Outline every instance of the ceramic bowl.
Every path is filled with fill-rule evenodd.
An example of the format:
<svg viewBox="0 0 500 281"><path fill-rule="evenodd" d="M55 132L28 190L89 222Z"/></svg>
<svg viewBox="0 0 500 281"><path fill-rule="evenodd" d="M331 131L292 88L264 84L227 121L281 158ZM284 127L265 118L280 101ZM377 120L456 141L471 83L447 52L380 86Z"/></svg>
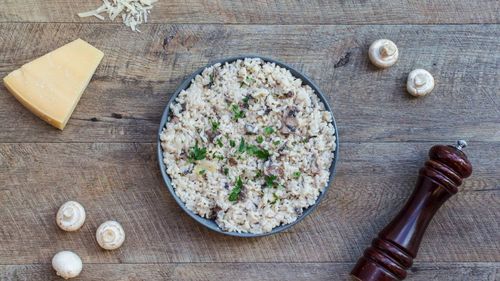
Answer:
<svg viewBox="0 0 500 281"><path fill-rule="evenodd" d="M324 190L319 196L314 204L304 210L302 214L292 223L276 227L270 232L259 234L231 232L224 231L212 220L207 219L200 216L188 209L175 192L170 178L166 171L166 166L163 161L163 152L161 145L160 135L168 120L170 105L176 98L181 91L188 88L195 76L202 73L204 69L218 63L230 63L240 59L249 58L259 58L266 62L270 62L280 66L289 70L293 76L302 80L304 84L309 85L314 91L325 106L326 109L331 112L333 116L333 112L322 92L308 77L288 65L272 59L254 55L233 57L215 61L201 68L193 73L182 82L171 97L163 113L158 131L157 144L157 155L162 177L165 184L172 196L178 204L188 215L201 224L209 229L222 234L240 237L259 237L278 233L290 228L301 221L316 208L325 195L334 177L339 151L339 139L337 127L333 117L333 123L336 136L336 148L330 169L330 175L327 185Z"/></svg>

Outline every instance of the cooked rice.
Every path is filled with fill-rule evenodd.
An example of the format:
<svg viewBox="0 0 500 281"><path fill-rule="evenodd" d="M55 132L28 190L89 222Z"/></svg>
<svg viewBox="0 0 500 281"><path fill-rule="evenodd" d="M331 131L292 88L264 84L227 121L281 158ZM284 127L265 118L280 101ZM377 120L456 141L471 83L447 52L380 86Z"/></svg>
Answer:
<svg viewBox="0 0 500 281"><path fill-rule="evenodd" d="M330 166L334 155L336 137L330 113L311 88L284 68L257 58L249 58L222 65L217 64L207 68L193 79L188 89L182 91L170 106L171 115L161 135L164 161L175 191L186 207L202 217L214 219L223 231L265 234L278 226L291 223L297 219L307 207L313 205L328 183ZM238 176L241 180L242 186L238 186ZM202 149L207 150L204 158Z"/></svg>

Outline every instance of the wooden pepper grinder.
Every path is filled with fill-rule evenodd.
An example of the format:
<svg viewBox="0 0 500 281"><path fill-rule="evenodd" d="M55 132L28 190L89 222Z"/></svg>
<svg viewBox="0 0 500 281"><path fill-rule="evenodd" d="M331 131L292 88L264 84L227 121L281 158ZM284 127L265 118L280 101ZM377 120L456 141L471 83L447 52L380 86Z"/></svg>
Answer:
<svg viewBox="0 0 500 281"><path fill-rule="evenodd" d="M378 235L372 242L371 246L367 248L351 272L353 279L359 281L396 281L403 280L407 275L406 270L410 268L417 254L421 240L429 223L441 205L453 195L457 193L463 179L469 177L472 172L471 164L462 150L467 145L465 141L461 140L454 146L436 145L429 150L429 159L420 170L418 179L415 189L406 204L398 214Z"/></svg>

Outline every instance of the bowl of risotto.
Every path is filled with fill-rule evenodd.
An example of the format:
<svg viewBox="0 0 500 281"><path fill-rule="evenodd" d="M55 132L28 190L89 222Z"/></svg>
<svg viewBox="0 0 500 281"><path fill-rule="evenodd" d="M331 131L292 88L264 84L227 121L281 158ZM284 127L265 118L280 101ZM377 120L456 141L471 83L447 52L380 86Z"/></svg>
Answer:
<svg viewBox="0 0 500 281"><path fill-rule="evenodd" d="M318 87L308 78L288 65L271 59L255 56L243 56L218 61L200 69L187 78L173 94L162 116L158 137L158 156L162 176L168 189L179 206L191 217L211 230L228 235L243 237L254 237L267 235L283 231L300 221L314 210L324 196L334 176L338 153L338 134L332 110Z"/></svg>

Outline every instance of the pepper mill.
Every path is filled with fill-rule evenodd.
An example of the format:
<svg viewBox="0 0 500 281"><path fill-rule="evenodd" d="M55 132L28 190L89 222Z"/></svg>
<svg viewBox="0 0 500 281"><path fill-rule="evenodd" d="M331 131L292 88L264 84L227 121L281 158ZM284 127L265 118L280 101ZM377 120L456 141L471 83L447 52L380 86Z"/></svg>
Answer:
<svg viewBox="0 0 500 281"><path fill-rule="evenodd" d="M469 177L472 172L471 164L462 150L467 145L465 141L459 139L456 146L435 145L429 151L429 159L420 170L415 189L407 202L398 214L378 235L372 242L371 246L367 248L351 272L353 279L359 281L400 281L407 277L406 271L410 268L417 254L420 243L427 227L435 214L445 201L458 192L458 188L461 184L463 179Z"/></svg>

